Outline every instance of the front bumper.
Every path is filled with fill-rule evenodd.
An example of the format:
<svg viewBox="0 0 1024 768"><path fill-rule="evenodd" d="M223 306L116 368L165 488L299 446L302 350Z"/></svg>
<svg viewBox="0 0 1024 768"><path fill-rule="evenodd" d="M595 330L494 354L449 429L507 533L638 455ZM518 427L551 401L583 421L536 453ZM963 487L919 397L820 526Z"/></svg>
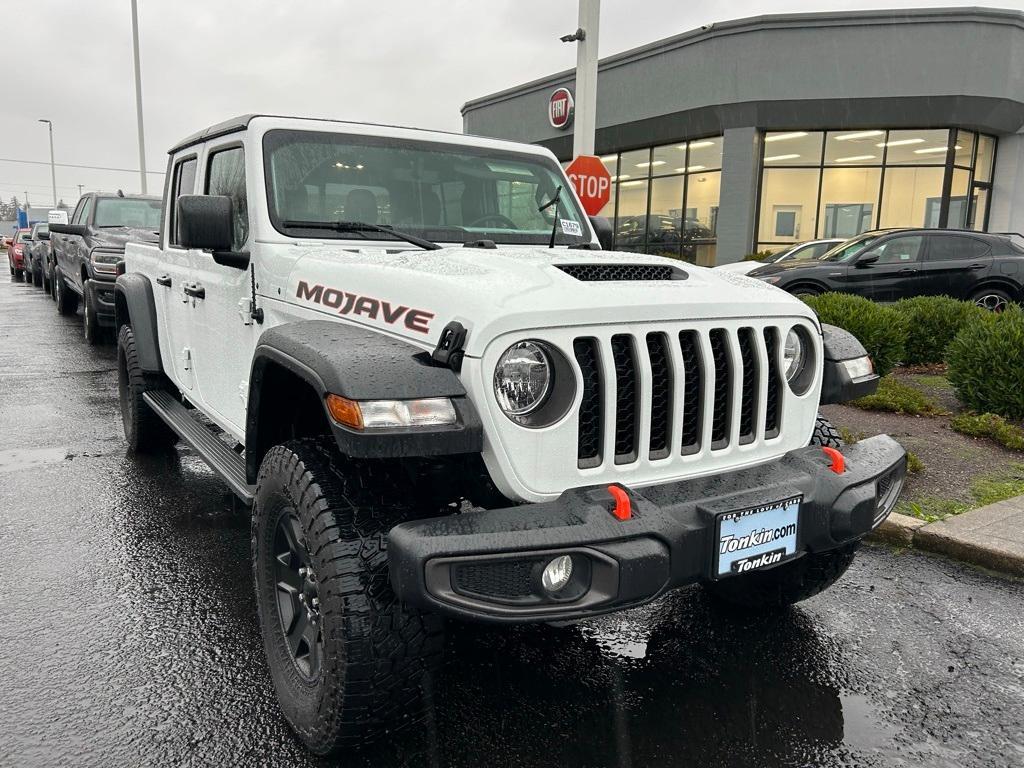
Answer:
<svg viewBox="0 0 1024 768"><path fill-rule="evenodd" d="M632 518L621 521L611 514L616 503L606 486L572 489L550 502L413 521L398 525L389 532L388 548L391 583L399 599L424 610L482 622L515 623L577 619L647 603L669 589L714 578L716 519L721 514L801 495L797 539L797 553L828 551L864 536L884 520L894 505L906 473L906 453L893 439L882 434L843 449L846 470L839 475L830 469L830 459L816 446L798 449L771 463L724 474L627 491L632 507ZM540 587L540 571L552 558L565 553L572 556L576 581L553 598Z"/></svg>
<svg viewBox="0 0 1024 768"><path fill-rule="evenodd" d="M91 278L95 299L95 314L100 325L104 327L113 327L115 320L115 295L114 291L116 276L112 275L108 276L97 273Z"/></svg>

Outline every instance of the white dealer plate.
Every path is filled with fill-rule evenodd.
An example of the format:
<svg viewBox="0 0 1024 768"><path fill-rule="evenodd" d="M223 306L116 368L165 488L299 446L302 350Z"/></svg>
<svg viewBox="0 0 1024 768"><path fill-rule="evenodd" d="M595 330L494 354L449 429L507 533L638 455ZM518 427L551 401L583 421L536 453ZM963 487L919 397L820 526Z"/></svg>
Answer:
<svg viewBox="0 0 1024 768"><path fill-rule="evenodd" d="M777 564L797 555L797 531L801 496L776 502L721 514L717 518L717 531L715 560L716 566L715 574L717 578L743 573Z"/></svg>

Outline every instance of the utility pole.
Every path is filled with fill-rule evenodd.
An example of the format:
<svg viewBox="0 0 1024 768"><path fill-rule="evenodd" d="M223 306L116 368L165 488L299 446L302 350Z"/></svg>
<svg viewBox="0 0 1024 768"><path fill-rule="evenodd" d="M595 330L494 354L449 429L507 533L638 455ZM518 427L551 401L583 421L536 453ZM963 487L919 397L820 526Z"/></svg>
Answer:
<svg viewBox="0 0 1024 768"><path fill-rule="evenodd" d="M83 186L85 185L79 184L78 183L79 198L81 198L83 193Z"/></svg>
<svg viewBox="0 0 1024 768"><path fill-rule="evenodd" d="M53 139L53 135L52 122L47 119L39 119L39 122L46 123L48 126L51 163L51 177L53 197L53 206L56 207L57 201L57 196L55 178L55 163Z"/></svg>
<svg viewBox="0 0 1024 768"><path fill-rule="evenodd" d="M578 30L573 37L577 43L577 62L576 75L573 156L578 157L582 155L593 155L595 146L597 85L600 0L579 0L578 19Z"/></svg>
<svg viewBox="0 0 1024 768"><path fill-rule="evenodd" d="M141 194L147 194L146 166L144 136L141 80L140 69L139 42L137 11L137 0L131 0L135 86L140 170Z"/></svg>

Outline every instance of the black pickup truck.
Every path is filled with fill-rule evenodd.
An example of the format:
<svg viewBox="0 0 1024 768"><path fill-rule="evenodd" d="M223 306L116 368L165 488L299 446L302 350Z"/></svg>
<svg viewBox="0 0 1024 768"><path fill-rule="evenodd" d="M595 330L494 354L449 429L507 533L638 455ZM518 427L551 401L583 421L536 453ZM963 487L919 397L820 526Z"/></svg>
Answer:
<svg viewBox="0 0 1024 768"><path fill-rule="evenodd" d="M77 310L79 303L83 302L84 333L86 341L93 346L101 342L104 328L112 328L114 323L114 287L117 263L122 260L125 244L130 241L158 243L162 203L159 197L117 194L88 193L79 200L69 224L54 224L50 226L52 252L55 261L54 278L58 313L72 316Z"/></svg>

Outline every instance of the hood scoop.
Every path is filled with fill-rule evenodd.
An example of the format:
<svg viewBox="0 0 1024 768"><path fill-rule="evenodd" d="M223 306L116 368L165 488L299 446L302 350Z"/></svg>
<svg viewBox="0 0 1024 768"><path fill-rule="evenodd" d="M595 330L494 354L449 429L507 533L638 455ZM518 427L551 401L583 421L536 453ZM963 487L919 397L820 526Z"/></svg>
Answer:
<svg viewBox="0 0 1024 768"><path fill-rule="evenodd" d="M680 268L671 265L659 264L646 264L626 263L622 264L606 263L596 264L556 264L555 266L570 276L580 281L660 281L683 280L688 279L688 274Z"/></svg>

